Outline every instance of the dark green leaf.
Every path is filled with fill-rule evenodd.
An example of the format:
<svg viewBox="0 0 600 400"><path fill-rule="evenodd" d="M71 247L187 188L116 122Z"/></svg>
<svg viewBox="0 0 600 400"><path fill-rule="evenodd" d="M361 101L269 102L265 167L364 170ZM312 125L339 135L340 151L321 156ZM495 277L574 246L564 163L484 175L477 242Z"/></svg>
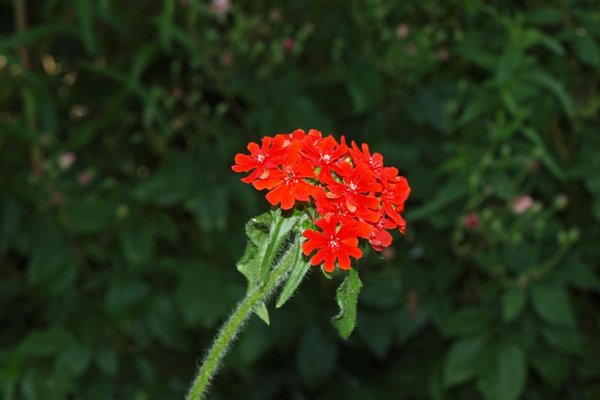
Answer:
<svg viewBox="0 0 600 400"><path fill-rule="evenodd" d="M510 322L517 318L523 310L526 303L526 295L524 291L517 288L511 288L504 292L502 299L502 316L505 322Z"/></svg>
<svg viewBox="0 0 600 400"><path fill-rule="evenodd" d="M175 291L175 296L179 310L182 312L185 322L190 326L200 326L208 328L227 316L243 295L243 289L236 279L235 271L220 267L209 266L201 263L190 263L179 267L181 272L180 279Z"/></svg>
<svg viewBox="0 0 600 400"><path fill-rule="evenodd" d="M574 47L578 57L583 63L595 68L600 66L600 47L598 46L598 42L588 35L582 36L575 35L573 39Z"/></svg>
<svg viewBox="0 0 600 400"><path fill-rule="evenodd" d="M571 354L581 354L584 347L584 340L580 333L576 330L570 328L550 327L545 327L542 332L542 336L550 346Z"/></svg>
<svg viewBox="0 0 600 400"><path fill-rule="evenodd" d="M91 352L89 348L79 344L73 343L72 345L62 350L56 362L56 368L61 374L64 373L70 376L77 377L81 376L87 370L91 360Z"/></svg>
<svg viewBox="0 0 600 400"><path fill-rule="evenodd" d="M95 33L93 24L95 12L93 9L93 3L85 0L76 0L75 5L77 10L77 14L80 25L80 33L84 43L87 53L91 55L96 53L96 46L97 48Z"/></svg>
<svg viewBox="0 0 600 400"><path fill-rule="evenodd" d="M146 263L150 260L154 251L154 243L153 232L146 225L138 224L139 225L130 227L123 232L120 237L123 250L125 257L130 264L134 265L138 265Z"/></svg>
<svg viewBox="0 0 600 400"><path fill-rule="evenodd" d="M68 221L65 223L72 226L77 232L85 234L92 234L106 229L116 221L118 202L114 199L89 197L72 204L66 210Z"/></svg>
<svg viewBox="0 0 600 400"><path fill-rule="evenodd" d="M569 294L565 287L554 284L549 284L539 283L531 286L530 294L533 307L537 314L543 319L551 324L574 327L576 323L570 302Z"/></svg>
<svg viewBox="0 0 600 400"><path fill-rule="evenodd" d="M478 381L478 387L487 400L511 400L518 399L525 385L527 374L526 360L523 352L521 348L514 344L506 342L500 342L496 349L496 359L494 365L489 371L485 371Z"/></svg>
<svg viewBox="0 0 600 400"><path fill-rule="evenodd" d="M73 345L75 341L71 333L63 328L54 326L43 330L34 330L20 343L20 351L32 356L52 356L60 354L65 349Z"/></svg>
<svg viewBox="0 0 600 400"><path fill-rule="evenodd" d="M204 186L201 180L201 176L195 172L202 168L198 161L186 155L174 154L171 159L157 171L152 174L134 188L133 192L137 199L161 205L170 205L180 201L192 198L197 191Z"/></svg>
<svg viewBox="0 0 600 400"><path fill-rule="evenodd" d="M476 360L487 341L487 336L481 335L460 339L454 342L447 355L444 368L444 386L453 386L464 382L472 378L476 372Z"/></svg>
<svg viewBox="0 0 600 400"><path fill-rule="evenodd" d="M259 322L255 319L253 319L248 322L248 326L244 331L240 338L239 343L236 344L236 360L235 364L240 366L242 370L247 371L249 366L253 365L261 356L267 352L272 345L271 332L271 328Z"/></svg>
<svg viewBox="0 0 600 400"><path fill-rule="evenodd" d="M573 101L571 96L565 89L562 83L554 77L542 70L533 70L524 74L522 78L530 80L545 89L546 89L555 96L566 114L570 117L573 115Z"/></svg>
<svg viewBox="0 0 600 400"><path fill-rule="evenodd" d="M23 210L17 202L11 201L4 204L2 208L2 218L0 222L0 256L3 256L6 252L14 239L19 228L19 223L23 215Z"/></svg>
<svg viewBox="0 0 600 400"><path fill-rule="evenodd" d="M103 347L98 349L95 355L95 359L96 363L102 372L107 375L111 377L115 376L118 370L118 360L116 355L114 351L108 347Z"/></svg>
<svg viewBox="0 0 600 400"><path fill-rule="evenodd" d="M337 348L334 341L325 335L319 326L315 325L310 325L301 338L300 342L296 355L296 364L303 382L309 389L314 389L326 381L334 370L337 354Z"/></svg>
<svg viewBox="0 0 600 400"><path fill-rule="evenodd" d="M559 388L563 386L569 374L568 359L564 356L552 351L546 351L532 357L532 365L538 374L546 384L556 388Z"/></svg>
<svg viewBox="0 0 600 400"><path fill-rule="evenodd" d="M381 360L385 359L392 344L396 326L396 322L392 313L388 312L370 313L364 312L359 316L357 326L357 333L361 338L367 347L377 358Z"/></svg>
<svg viewBox="0 0 600 400"><path fill-rule="evenodd" d="M150 288L144 282L132 280L115 280L110 287L105 298L105 307L108 312L115 315L124 314L131 312L144 306L145 302L150 291Z"/></svg>
<svg viewBox="0 0 600 400"><path fill-rule="evenodd" d="M466 307L454 313L446 320L442 328L445 335L452 336L472 336L486 331L491 321L490 314L482 308L470 307Z"/></svg>

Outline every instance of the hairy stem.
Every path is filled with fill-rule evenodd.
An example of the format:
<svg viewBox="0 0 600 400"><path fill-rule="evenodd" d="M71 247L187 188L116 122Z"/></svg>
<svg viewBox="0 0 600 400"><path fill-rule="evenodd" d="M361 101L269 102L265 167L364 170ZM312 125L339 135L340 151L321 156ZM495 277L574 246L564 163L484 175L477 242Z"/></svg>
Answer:
<svg viewBox="0 0 600 400"><path fill-rule="evenodd" d="M225 323L217 335L204 360L186 398L188 400L200 400L205 395L212 377L215 373L220 363L243 324L248 318L256 307L258 305L266 300L282 282L284 277L289 269L289 265L283 262L279 262L271 272L266 282L247 293L246 297L240 302L234 312Z"/></svg>

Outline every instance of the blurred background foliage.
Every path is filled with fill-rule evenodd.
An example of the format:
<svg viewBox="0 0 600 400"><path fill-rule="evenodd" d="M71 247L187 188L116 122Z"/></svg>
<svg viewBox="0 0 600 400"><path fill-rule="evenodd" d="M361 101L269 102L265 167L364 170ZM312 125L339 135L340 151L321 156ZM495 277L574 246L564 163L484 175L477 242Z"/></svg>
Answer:
<svg viewBox="0 0 600 400"><path fill-rule="evenodd" d="M379 256L369 255L357 265L365 285L360 299L358 328L346 343L338 338L328 321L335 312L334 294L342 274L330 281L313 271L294 299L281 310L272 310L270 328L254 317L236 343L213 387L212 399L600 399L600 329L598 268L600 257L600 6L594 0L510 1L451 0L282 2L223 0L208 1L0 0L0 396L6 399L177 399L183 396L204 350L221 322L245 291L244 278L233 267L244 249L243 223L267 209L266 201L229 169L235 153L263 135L311 127L369 144L407 176L414 191L407 206L408 234Z"/></svg>

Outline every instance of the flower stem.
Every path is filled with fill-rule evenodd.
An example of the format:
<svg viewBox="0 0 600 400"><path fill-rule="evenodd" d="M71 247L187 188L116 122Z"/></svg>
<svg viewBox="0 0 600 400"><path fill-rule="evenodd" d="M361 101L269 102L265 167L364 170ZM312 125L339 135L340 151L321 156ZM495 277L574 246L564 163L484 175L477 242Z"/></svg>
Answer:
<svg viewBox="0 0 600 400"><path fill-rule="evenodd" d="M240 302L234 312L225 323L217 335L203 362L188 394L186 400L201 400L206 393L211 379L219 366L220 362L226 353L231 343L236 337L243 324L248 318L256 307L256 306L265 301L282 282L284 277L289 269L289 265L285 263L278 263L269 275L268 280L247 293L246 297Z"/></svg>

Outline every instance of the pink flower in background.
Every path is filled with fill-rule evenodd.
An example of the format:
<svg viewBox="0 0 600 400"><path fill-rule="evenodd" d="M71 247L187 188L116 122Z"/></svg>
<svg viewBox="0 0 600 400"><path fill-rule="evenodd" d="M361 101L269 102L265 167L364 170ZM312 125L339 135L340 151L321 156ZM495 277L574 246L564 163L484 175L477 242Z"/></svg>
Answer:
<svg viewBox="0 0 600 400"><path fill-rule="evenodd" d="M465 228L472 231L476 229L479 225L479 217L477 213L471 213L464 217L464 224Z"/></svg>
<svg viewBox="0 0 600 400"><path fill-rule="evenodd" d="M225 51L221 56L221 62L223 66L228 67L232 66L235 62L235 60L234 56L231 52L227 51Z"/></svg>
<svg viewBox="0 0 600 400"><path fill-rule="evenodd" d="M437 53L437 59L442 62L446 61L449 59L449 55L448 51L444 49L440 49Z"/></svg>
<svg viewBox="0 0 600 400"><path fill-rule="evenodd" d="M410 34L410 29L409 25L405 23L400 23L396 28L396 36L401 39L403 39L409 36Z"/></svg>
<svg viewBox="0 0 600 400"><path fill-rule="evenodd" d="M51 143L52 139L51 135L48 133L44 133L40 135L39 139L41 144L45 146Z"/></svg>
<svg viewBox="0 0 600 400"><path fill-rule="evenodd" d="M230 0L212 0L210 7L211 12L218 16L224 16L229 12L231 7L231 3Z"/></svg>
<svg viewBox="0 0 600 400"><path fill-rule="evenodd" d="M62 193L58 191L54 191L52 194L52 200L53 204L57 206L61 206L64 202L64 198L65 200L63 193Z"/></svg>
<svg viewBox="0 0 600 400"><path fill-rule="evenodd" d="M294 48L295 44L293 39L289 37L286 37L283 42L283 48L286 53L291 53Z"/></svg>
<svg viewBox="0 0 600 400"><path fill-rule="evenodd" d="M417 47L415 45L411 44L406 47L405 52L409 55L414 55L417 51Z"/></svg>
<svg viewBox="0 0 600 400"><path fill-rule="evenodd" d="M83 170L85 171L81 171L78 176L79 183L82 185L87 185L92 179L92 174L90 170Z"/></svg>
<svg viewBox="0 0 600 400"><path fill-rule="evenodd" d="M72 152L66 152L62 154L61 154L58 159L58 163L59 167L63 170L67 170L68 169L73 165L76 160L76 154Z"/></svg>
<svg viewBox="0 0 600 400"><path fill-rule="evenodd" d="M274 22L278 22L282 20L282 15L281 11L278 8L274 8L270 10L269 15L270 19Z"/></svg>
<svg viewBox="0 0 600 400"><path fill-rule="evenodd" d="M519 215L524 213L533 206L534 202L533 198L530 196L526 195L518 197L514 200L512 205L512 209L515 214Z"/></svg>
<svg viewBox="0 0 600 400"><path fill-rule="evenodd" d="M540 169L541 165L540 161L536 159L532 159L528 162L527 167L528 169L532 171L537 171Z"/></svg>

